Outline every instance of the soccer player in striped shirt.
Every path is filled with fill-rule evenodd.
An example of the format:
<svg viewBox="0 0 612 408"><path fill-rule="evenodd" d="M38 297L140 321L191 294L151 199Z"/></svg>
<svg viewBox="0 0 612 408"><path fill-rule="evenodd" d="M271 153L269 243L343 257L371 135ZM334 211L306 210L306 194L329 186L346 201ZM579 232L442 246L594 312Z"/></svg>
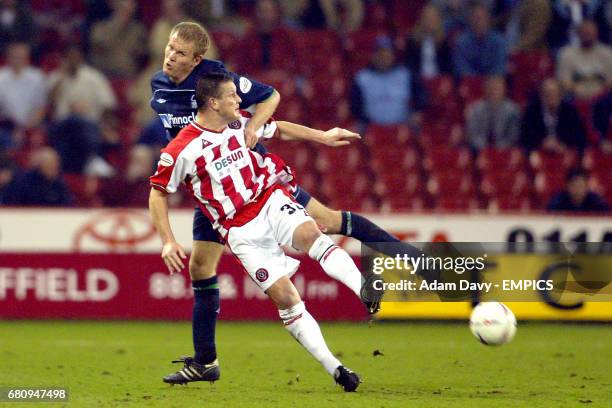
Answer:
<svg viewBox="0 0 612 408"><path fill-rule="evenodd" d="M171 272L181 272L185 250L174 239L168 217L167 195L176 192L180 184L184 183L204 214L251 278L277 305L281 319L291 335L311 353L346 391L354 391L360 383L359 376L343 366L327 347L317 323L307 310L289 277L297 270L299 263L285 254L280 246L291 246L317 260L327 274L345 284L359 297L362 284L362 275L349 255L320 230L314 221L290 193L294 176L282 159L271 153L260 154L248 148L245 135L249 115L239 110L241 100L231 76L223 72L206 74L197 82L196 97L198 112L194 121L179 133L162 152L156 173L151 178L150 213L163 242L162 258ZM163 380L170 383L183 383L208 379L206 374L217 365L206 366L193 361L185 361L185 368ZM270 120L257 133L259 137L272 137L279 133L276 122ZM278 125L282 133L284 122Z"/></svg>

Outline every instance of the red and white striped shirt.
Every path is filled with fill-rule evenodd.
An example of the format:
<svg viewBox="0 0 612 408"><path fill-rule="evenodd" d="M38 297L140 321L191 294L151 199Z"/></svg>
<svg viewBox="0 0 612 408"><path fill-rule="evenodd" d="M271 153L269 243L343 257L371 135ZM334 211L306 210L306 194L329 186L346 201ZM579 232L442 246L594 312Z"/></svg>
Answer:
<svg viewBox="0 0 612 408"><path fill-rule="evenodd" d="M279 185L287 185L292 183L294 179L293 173L280 157L270 153L262 155L247 148L245 142L244 129L250 115L244 111L240 120L233 122L220 132L209 130L194 122L183 129L162 151L156 172L150 179L151 186L167 193L174 193L183 182L206 216L223 236L230 226L237 211L261 197L265 192ZM278 134L276 123L272 119L257 132L258 137L271 138Z"/></svg>

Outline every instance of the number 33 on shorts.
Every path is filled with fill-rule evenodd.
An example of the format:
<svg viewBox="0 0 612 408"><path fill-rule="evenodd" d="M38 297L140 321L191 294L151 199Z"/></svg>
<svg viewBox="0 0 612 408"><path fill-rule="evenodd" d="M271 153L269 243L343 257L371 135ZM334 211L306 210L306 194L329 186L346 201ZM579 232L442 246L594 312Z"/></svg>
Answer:
<svg viewBox="0 0 612 408"><path fill-rule="evenodd" d="M300 210L304 212L304 215L309 216L308 212L306 211L304 207L299 204L295 203L291 203L293 204L284 204L279 210L288 212L289 215L293 215L296 211Z"/></svg>

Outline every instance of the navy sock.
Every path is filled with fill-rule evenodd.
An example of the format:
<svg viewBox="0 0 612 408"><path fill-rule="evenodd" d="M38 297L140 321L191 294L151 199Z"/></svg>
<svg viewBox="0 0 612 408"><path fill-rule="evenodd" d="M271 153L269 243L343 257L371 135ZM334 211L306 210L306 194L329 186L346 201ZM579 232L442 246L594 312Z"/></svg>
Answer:
<svg viewBox="0 0 612 408"><path fill-rule="evenodd" d="M406 254L410 257L416 258L426 255L422 250L410 244L401 241L364 217L347 211L342 211L342 221L341 234L347 236L357 239L370 248L377 252L393 257ZM420 268L417 274L427 281L440 280L440 271L433 269L428 270Z"/></svg>
<svg viewBox="0 0 612 408"><path fill-rule="evenodd" d="M422 252L417 248L412 245L401 241L364 217L348 211L342 211L342 218L341 235L352 237L360 241L371 249L389 256L394 256L397 254L407 254L414 257L420 256Z"/></svg>
<svg viewBox="0 0 612 408"><path fill-rule="evenodd" d="M208 364L216 359L215 331L217 318L220 305L220 300L217 276L207 279L192 281L192 285L194 292L194 304L192 321L193 339L195 354L194 359L197 363L204 364Z"/></svg>

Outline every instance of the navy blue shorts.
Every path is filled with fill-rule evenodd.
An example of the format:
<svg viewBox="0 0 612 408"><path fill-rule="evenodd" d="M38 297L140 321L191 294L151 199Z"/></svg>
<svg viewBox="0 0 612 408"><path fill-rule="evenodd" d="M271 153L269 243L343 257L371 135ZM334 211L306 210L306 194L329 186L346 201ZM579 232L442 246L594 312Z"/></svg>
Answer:
<svg viewBox="0 0 612 408"><path fill-rule="evenodd" d="M193 233L193 241L202 241L215 242L224 245L225 243L218 233L214 230L210 221L208 220L199 207L196 207L194 212L193 227L192 231ZM305 190L298 186L293 195L297 202L304 207L306 207L312 196Z"/></svg>

